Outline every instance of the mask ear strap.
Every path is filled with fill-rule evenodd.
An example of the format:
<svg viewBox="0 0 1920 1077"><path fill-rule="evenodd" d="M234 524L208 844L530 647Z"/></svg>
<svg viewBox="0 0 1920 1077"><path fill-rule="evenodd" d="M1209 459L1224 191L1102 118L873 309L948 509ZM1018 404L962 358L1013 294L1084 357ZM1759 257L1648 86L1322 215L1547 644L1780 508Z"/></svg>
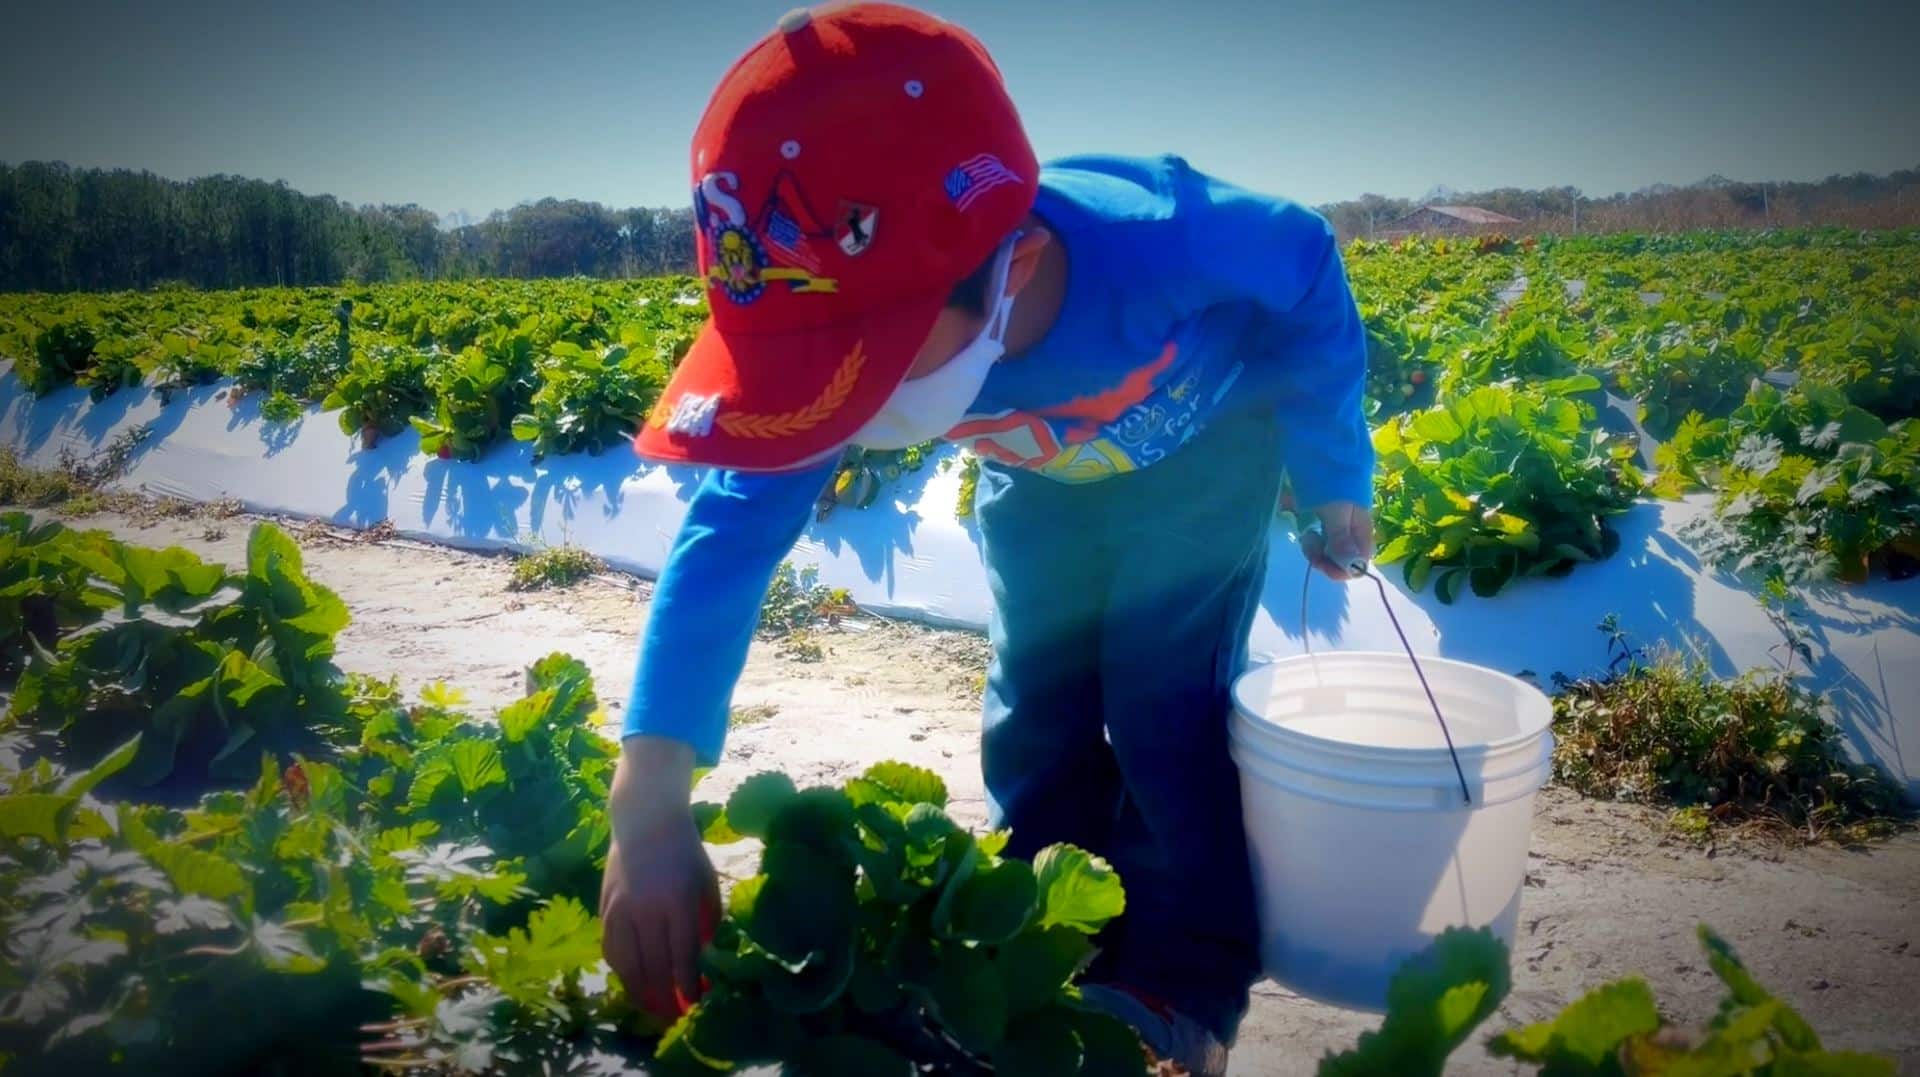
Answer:
<svg viewBox="0 0 1920 1077"><path fill-rule="evenodd" d="M989 312L989 320L985 334L995 340L1003 339L1010 317L1014 297L1006 295L1006 287L1011 275L1011 262L1015 245L1024 233L1017 229L1007 240L996 259L996 268L990 293L993 298L993 305Z"/></svg>

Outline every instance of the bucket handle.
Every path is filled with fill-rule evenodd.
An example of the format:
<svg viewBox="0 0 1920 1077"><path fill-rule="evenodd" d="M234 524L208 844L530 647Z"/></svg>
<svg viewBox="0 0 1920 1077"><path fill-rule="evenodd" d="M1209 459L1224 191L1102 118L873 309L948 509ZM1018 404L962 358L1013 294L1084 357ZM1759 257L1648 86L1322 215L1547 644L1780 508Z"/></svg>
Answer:
<svg viewBox="0 0 1920 1077"><path fill-rule="evenodd" d="M1412 665L1443 734L1459 783L1464 802L1471 807L1473 802L1451 734L1438 703L1411 644L1393 609L1384 579L1374 571L1365 559L1357 559L1344 566L1355 575L1371 579L1377 587L1383 607ZM1315 569L1309 563L1303 582L1300 619L1303 646L1306 654L1312 655L1311 634L1307 626L1308 600ZM1319 529L1321 525L1316 520L1311 529Z"/></svg>

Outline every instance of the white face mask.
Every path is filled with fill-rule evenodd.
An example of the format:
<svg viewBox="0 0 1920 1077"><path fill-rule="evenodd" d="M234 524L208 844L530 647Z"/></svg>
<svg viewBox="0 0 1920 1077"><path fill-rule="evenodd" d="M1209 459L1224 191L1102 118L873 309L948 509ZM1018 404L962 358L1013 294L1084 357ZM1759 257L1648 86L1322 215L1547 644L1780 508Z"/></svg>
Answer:
<svg viewBox="0 0 1920 1077"><path fill-rule="evenodd" d="M980 334L945 364L926 375L901 382L881 410L850 439L863 448L886 450L901 449L939 438L959 424L977 397L994 363L1004 355L1004 337L1014 298L1005 294L1014 242L1019 238L1017 233L1008 239L998 254L987 295L997 299Z"/></svg>

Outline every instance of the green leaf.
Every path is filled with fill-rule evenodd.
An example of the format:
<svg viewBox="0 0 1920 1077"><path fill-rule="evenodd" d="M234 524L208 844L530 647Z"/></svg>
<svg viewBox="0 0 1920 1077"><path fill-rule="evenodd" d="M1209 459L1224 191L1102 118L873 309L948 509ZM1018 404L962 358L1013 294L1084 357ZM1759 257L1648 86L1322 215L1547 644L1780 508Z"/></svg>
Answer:
<svg viewBox="0 0 1920 1077"><path fill-rule="evenodd" d="M710 994L688 1013L677 1034L684 1037L696 1056L709 1064L726 1063L728 1068L760 1061L770 1053L769 1029L773 1016L763 1000L722 988Z"/></svg>
<svg viewBox="0 0 1920 1077"><path fill-rule="evenodd" d="M797 794L792 781L782 772L766 772L746 778L729 799L725 811L728 822L734 831L752 837L765 837L775 817Z"/></svg>
<svg viewBox="0 0 1920 1077"><path fill-rule="evenodd" d="M1467 579L1466 571L1457 567L1443 571L1438 577L1435 586L1436 595L1442 603L1450 604L1455 601Z"/></svg>
<svg viewBox="0 0 1920 1077"><path fill-rule="evenodd" d="M1015 937L1001 946L994 960L1006 994L1009 1013L1016 1016L1036 1010L1057 1000L1063 988L1093 960L1097 949L1087 935L1071 927L1056 926L1042 930L1031 930Z"/></svg>
<svg viewBox="0 0 1920 1077"><path fill-rule="evenodd" d="M1753 978L1727 942L1702 923L1697 929L1697 934L1708 957L1709 964L1715 974L1728 988L1733 1001L1743 1006L1754 1007L1778 1000ZM1799 1051L1816 1051L1822 1047L1816 1032L1793 1010L1782 1003L1772 1022L1787 1046Z"/></svg>
<svg viewBox="0 0 1920 1077"><path fill-rule="evenodd" d="M553 707L559 694L553 689L545 689L526 696L498 711L496 718L506 742L512 744L521 742L536 728L553 717Z"/></svg>
<svg viewBox="0 0 1920 1077"><path fill-rule="evenodd" d="M128 766L137 755L142 735L136 733L120 746L107 754L87 770L71 776L61 786L61 793L76 798L86 795L107 778Z"/></svg>
<svg viewBox="0 0 1920 1077"><path fill-rule="evenodd" d="M276 922L259 920L255 918L250 933L250 941L263 962L271 969L296 974L311 974L325 969L326 961L316 955L307 940L296 930Z"/></svg>
<svg viewBox="0 0 1920 1077"><path fill-rule="evenodd" d="M69 794L23 793L0 796L0 834L10 839L34 837L49 843L59 843L63 841L61 821L79 800L78 796Z"/></svg>
<svg viewBox="0 0 1920 1077"><path fill-rule="evenodd" d="M1125 909L1125 896L1121 881L1106 861L1072 845L1062 843L1045 847L1034 857L1033 868L1039 890L1042 913L1039 926L1043 928L1062 925L1090 934L1096 932Z"/></svg>
<svg viewBox="0 0 1920 1077"><path fill-rule="evenodd" d="M852 1035L840 1034L809 1041L781 1068L782 1077L909 1077L916 1071L910 1061L886 1046L875 1041Z"/></svg>
<svg viewBox="0 0 1920 1077"><path fill-rule="evenodd" d="M1489 929L1449 928L1426 950L1403 963L1388 986L1386 1018L1378 1030L1362 1034L1354 1049L1324 1057L1317 1071L1324 1077L1372 1077L1383 1073L1419 1077L1442 1074L1447 1057L1500 1005L1511 985L1507 949Z"/></svg>
<svg viewBox="0 0 1920 1077"><path fill-rule="evenodd" d="M963 1047L977 1054L989 1054L1004 1036L1007 1022L1007 1002L1000 978L985 955L979 950L955 944L943 946L929 986L937 1013L941 1021Z"/></svg>
<svg viewBox="0 0 1920 1077"><path fill-rule="evenodd" d="M1004 942L1019 933L1031 918L1038 899L1038 885L1032 868L1023 861L1008 860L977 868L953 893L951 903L942 902L944 916L936 915L935 930L949 937L976 942L994 944Z"/></svg>
<svg viewBox="0 0 1920 1077"><path fill-rule="evenodd" d="M447 754L448 762L464 793L470 797L485 788L507 783L506 769L498 746L490 741L474 739L455 743Z"/></svg>
<svg viewBox="0 0 1920 1077"><path fill-rule="evenodd" d="M715 845L726 845L740 842L744 837L730 826L724 808L719 805L703 801L692 804L692 812L703 842Z"/></svg>
<svg viewBox="0 0 1920 1077"><path fill-rule="evenodd" d="M896 800L907 803L930 803L943 809L948 803L948 792L943 781L930 770L895 761L885 761L871 767L861 776L866 780L881 786L891 792Z"/></svg>
<svg viewBox="0 0 1920 1077"><path fill-rule="evenodd" d="M1008 1030L1006 1037L991 1053L995 1077L1061 1077L1082 1072L1083 1052L1081 1042L1074 1029L1071 1014L1066 1010L1041 1011L1014 1022Z"/></svg>
<svg viewBox="0 0 1920 1077"><path fill-rule="evenodd" d="M1423 589L1427 581L1432 565L1432 557L1421 555L1407 562L1403 572L1403 578L1409 589L1417 593Z"/></svg>
<svg viewBox="0 0 1920 1077"><path fill-rule="evenodd" d="M1107 1014L1078 1009L1073 1018L1075 1029L1082 1045L1083 1059L1080 1072L1087 1077L1144 1077L1147 1067L1142 1042L1137 1032L1123 1022Z"/></svg>
<svg viewBox="0 0 1920 1077"><path fill-rule="evenodd" d="M1558 396L1566 396L1602 389L1602 383L1595 375L1583 373L1534 383L1531 387L1547 395Z"/></svg>
<svg viewBox="0 0 1920 1077"><path fill-rule="evenodd" d="M1661 1019L1651 991L1643 979L1633 978L1594 989L1551 1020L1500 1033L1489 1042L1488 1051L1497 1057L1507 1057L1546 1066L1552 1072L1574 1077L1618 1072L1616 1060L1621 1043L1634 1036L1653 1033L1661 1027Z"/></svg>
<svg viewBox="0 0 1920 1077"><path fill-rule="evenodd" d="M155 840L149 835L144 843L129 839L131 844L166 874L177 890L184 894L198 894L217 901L223 901L250 892L250 887L240 867L234 861L190 846Z"/></svg>
<svg viewBox="0 0 1920 1077"><path fill-rule="evenodd" d="M1375 561L1379 564L1389 564L1397 562L1409 556L1417 546L1412 534L1400 534L1390 541L1376 554Z"/></svg>
<svg viewBox="0 0 1920 1077"><path fill-rule="evenodd" d="M1415 414L1409 422L1411 428L1421 439L1445 444L1453 442L1464 436L1465 430L1449 411L1444 408L1435 408Z"/></svg>

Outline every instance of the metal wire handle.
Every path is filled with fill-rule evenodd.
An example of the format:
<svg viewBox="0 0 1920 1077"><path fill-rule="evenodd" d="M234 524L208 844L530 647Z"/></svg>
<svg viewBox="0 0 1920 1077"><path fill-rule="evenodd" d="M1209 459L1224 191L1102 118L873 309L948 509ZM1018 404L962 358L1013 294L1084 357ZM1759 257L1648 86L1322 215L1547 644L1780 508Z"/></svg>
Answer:
<svg viewBox="0 0 1920 1077"><path fill-rule="evenodd" d="M1378 589L1384 609L1414 669L1440 727L1459 781L1461 793L1466 804L1471 806L1473 802L1453 740L1434 693L1429 684L1415 652L1392 607L1384 579L1371 569L1366 560L1357 560L1345 566L1349 571L1372 580ZM1304 649L1308 656L1312 654L1311 635L1307 625L1308 600L1315 569L1309 564L1303 581L1300 622Z"/></svg>

